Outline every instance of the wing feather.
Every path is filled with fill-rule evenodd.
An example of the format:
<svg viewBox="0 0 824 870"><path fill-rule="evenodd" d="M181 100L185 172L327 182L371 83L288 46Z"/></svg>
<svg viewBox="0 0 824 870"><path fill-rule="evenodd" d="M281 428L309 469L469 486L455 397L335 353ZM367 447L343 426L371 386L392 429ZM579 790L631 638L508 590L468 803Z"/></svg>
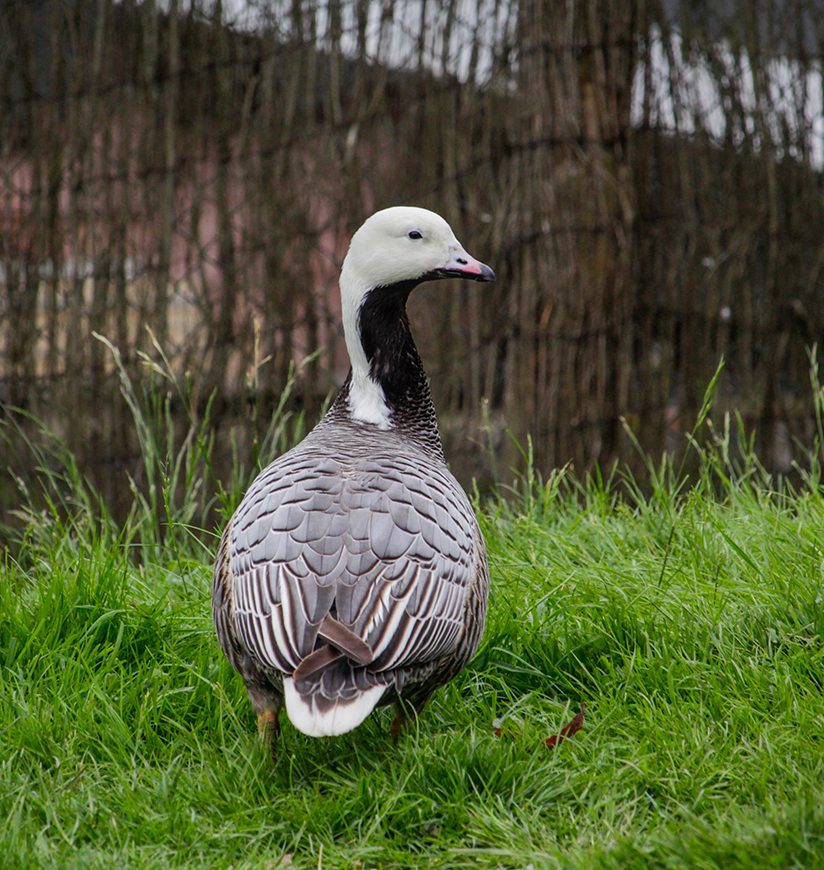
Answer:
<svg viewBox="0 0 824 870"><path fill-rule="evenodd" d="M331 458L326 451L286 454L266 469L255 482L233 518L230 551L238 635L260 664L289 674L316 649L319 625L328 613L373 649L374 658L367 670L378 672L423 663L447 654L460 638L468 588L472 580L475 519L466 497L453 477L424 457L381 454Z"/></svg>

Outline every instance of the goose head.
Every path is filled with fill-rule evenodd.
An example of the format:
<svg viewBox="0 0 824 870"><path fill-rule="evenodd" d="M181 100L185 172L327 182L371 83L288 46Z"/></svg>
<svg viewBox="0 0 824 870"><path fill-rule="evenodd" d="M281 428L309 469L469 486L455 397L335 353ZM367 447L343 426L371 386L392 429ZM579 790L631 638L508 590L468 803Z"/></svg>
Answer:
<svg viewBox="0 0 824 870"><path fill-rule="evenodd" d="M391 415L379 382L370 371L370 360L364 345L362 312L377 306L386 315L388 310L401 320L407 295L419 282L455 277L479 281L492 281L495 277L493 270L467 253L446 221L434 212L418 207L392 207L377 212L367 219L353 236L342 267L340 283L344 333L352 367L350 409L355 419L387 428L391 426Z"/></svg>
<svg viewBox="0 0 824 870"><path fill-rule="evenodd" d="M357 303L362 295L377 287L388 287L407 282L418 282L440 278L461 277L481 281L494 281L494 271L469 255L458 241L448 223L439 215L426 209L413 207L393 207L379 211L366 220L353 236L342 268L341 281L341 293Z"/></svg>

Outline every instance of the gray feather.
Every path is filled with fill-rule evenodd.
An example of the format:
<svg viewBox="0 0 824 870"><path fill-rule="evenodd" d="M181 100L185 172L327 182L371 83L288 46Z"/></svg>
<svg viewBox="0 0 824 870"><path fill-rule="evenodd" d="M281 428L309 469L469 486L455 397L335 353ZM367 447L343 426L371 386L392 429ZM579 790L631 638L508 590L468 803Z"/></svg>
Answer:
<svg viewBox="0 0 824 870"><path fill-rule="evenodd" d="M381 658L383 667L395 667L447 653L459 635L466 590L472 580L475 519L462 491L444 468L434 468L428 458L410 453L401 462L389 452L382 454L375 442L334 458L315 449L309 437L299 449L283 456L264 471L250 489L233 522L231 566L240 607L237 617L241 622L282 619L277 610L286 576L296 606L290 610L290 620L282 626L290 642L286 656L311 653L323 609L336 605L338 619L368 644L381 637L386 618L398 622ZM265 667L278 665L255 631L247 631L254 653ZM412 632L403 632L403 622L413 614L420 623ZM278 564L288 569L288 575L273 570ZM263 596L253 593L257 584L263 584Z"/></svg>

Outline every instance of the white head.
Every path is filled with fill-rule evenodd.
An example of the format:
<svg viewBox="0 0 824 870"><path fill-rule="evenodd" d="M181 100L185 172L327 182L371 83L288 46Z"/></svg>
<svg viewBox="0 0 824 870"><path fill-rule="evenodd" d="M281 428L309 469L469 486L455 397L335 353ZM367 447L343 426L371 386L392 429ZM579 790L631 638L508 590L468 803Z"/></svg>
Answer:
<svg viewBox="0 0 824 870"><path fill-rule="evenodd" d="M409 280L454 276L472 278L476 280L491 280L495 277L491 270L467 254L444 219L435 213L425 209L413 207L393 207L379 211L366 220L353 236L341 272L341 290L344 295L359 296L378 286L386 286Z"/></svg>
<svg viewBox="0 0 824 870"><path fill-rule="evenodd" d="M354 418L388 428L390 416L380 386L369 377L369 365L358 334L358 316L365 297L376 288L386 288L405 282L414 282L451 277L462 277L479 281L492 281L495 276L491 269L468 254L459 243L447 221L432 211L415 207L394 207L375 212L353 235L341 272L340 283L344 332L352 366L352 381L350 404Z"/></svg>

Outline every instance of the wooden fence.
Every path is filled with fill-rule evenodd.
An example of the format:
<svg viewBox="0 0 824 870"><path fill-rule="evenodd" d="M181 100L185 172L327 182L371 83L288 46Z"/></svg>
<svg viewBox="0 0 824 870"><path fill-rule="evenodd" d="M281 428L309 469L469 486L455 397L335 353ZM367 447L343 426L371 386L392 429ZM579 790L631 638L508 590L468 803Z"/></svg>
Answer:
<svg viewBox="0 0 824 870"><path fill-rule="evenodd" d="M822 193L824 8L819 0L709 4L605 0L418 0L298 0L291 4L170 0L166 4L88 0L41 0L0 5L0 403L32 411L65 438L87 474L115 505L128 497L124 473L137 474L135 435L108 349L91 334L107 336L137 384L151 377L138 354L157 355L152 335L203 405L214 391L218 456L234 433L246 458L265 413L249 414L275 401L294 362L319 351L301 370L294 400L311 418L346 373L335 281L349 235L374 208L405 202L431 207L446 216L469 249L494 266L500 279L491 287L436 285L419 288L410 308L455 467L462 478L506 478L528 434L541 469L572 462L580 471L632 455L623 420L652 454L681 447L721 355L727 359L716 407L740 411L769 467L785 472L814 432L807 352L824 328L824 200Z"/></svg>

